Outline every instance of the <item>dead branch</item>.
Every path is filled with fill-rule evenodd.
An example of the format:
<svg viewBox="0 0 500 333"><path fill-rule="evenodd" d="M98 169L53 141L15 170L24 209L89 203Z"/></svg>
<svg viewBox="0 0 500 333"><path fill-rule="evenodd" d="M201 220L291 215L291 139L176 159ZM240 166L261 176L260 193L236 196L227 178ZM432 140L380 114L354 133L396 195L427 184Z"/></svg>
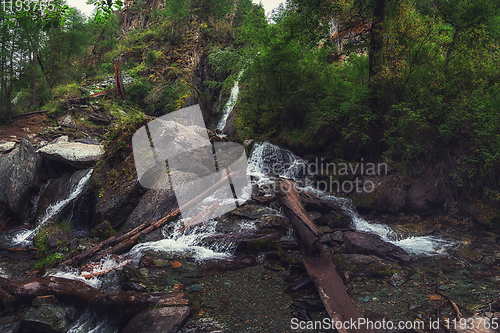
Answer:
<svg viewBox="0 0 500 333"><path fill-rule="evenodd" d="M11 281L0 277L0 300L4 306L17 305L30 303L33 299L39 296L54 295L60 300L74 304L79 307L83 308L90 307L111 315L131 315L144 310L151 306L171 306L186 305L190 302L185 298L185 294L181 292L157 293L124 292L116 293L106 293L99 289L90 286L80 281L54 277L43 277L21 281Z"/></svg>

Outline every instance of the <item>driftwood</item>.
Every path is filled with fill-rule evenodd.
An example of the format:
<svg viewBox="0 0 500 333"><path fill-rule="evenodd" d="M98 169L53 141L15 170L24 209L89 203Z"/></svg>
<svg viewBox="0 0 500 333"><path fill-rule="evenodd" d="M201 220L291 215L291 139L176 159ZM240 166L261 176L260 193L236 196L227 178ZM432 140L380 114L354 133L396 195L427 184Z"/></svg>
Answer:
<svg viewBox="0 0 500 333"><path fill-rule="evenodd" d="M309 276L317 288L323 303L331 319L336 322L349 323L348 325L342 325L336 328L340 333L355 332L372 332L374 331L358 325L358 321L362 316L358 309L355 307L347 293L342 280L337 273L334 264L318 240L322 233L308 217L298 194L295 190L295 184L287 179L280 183L279 198L280 202L284 205L286 212L292 223L296 228L301 238L307 247L309 252L303 255L303 263L307 271ZM357 324L353 329L350 325L351 321Z"/></svg>
<svg viewBox="0 0 500 333"><path fill-rule="evenodd" d="M85 308L89 307L106 313L110 315L133 315L152 306L173 306L186 305L190 302L185 298L185 294L181 292L157 293L124 292L116 293L106 293L96 288L90 286L80 281L54 277L42 277L20 281L11 281L4 278L0 278L0 299L4 307L11 305L18 305L30 303L35 297L42 296L52 295L61 300L73 304L81 308Z"/></svg>
<svg viewBox="0 0 500 333"><path fill-rule="evenodd" d="M323 234L309 218L305 210L298 194L295 190L295 184L288 180L286 180L281 182L278 188L279 200L285 207L291 222L297 229L302 240L307 247L312 250L319 248L319 238Z"/></svg>
<svg viewBox="0 0 500 333"><path fill-rule="evenodd" d="M227 173L223 172L220 180L209 188L191 200L180 208L173 211L156 222L147 221L134 229L123 235L118 237L114 236L111 237L92 248L78 255L70 257L60 265L78 265L99 252L109 246L115 246L111 249L106 251L106 253L121 254L131 249L137 242L141 235L145 235L164 226L165 225L180 216L181 210L189 208L203 200L206 196L212 193L224 184L226 180L231 176Z"/></svg>
<svg viewBox="0 0 500 333"><path fill-rule="evenodd" d="M13 114L12 118L18 118L26 116L30 116L31 115L44 113L50 111L48 110L39 110L41 111L37 111L26 113L14 115Z"/></svg>

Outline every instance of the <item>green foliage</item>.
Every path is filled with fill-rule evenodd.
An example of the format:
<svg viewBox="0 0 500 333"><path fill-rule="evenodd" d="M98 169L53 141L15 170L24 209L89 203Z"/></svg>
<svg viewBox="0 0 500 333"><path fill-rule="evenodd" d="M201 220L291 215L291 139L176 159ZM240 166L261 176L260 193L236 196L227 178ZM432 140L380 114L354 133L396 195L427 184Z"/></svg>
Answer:
<svg viewBox="0 0 500 333"><path fill-rule="evenodd" d="M53 267L60 263L64 260L64 255L61 253L56 252L58 253L52 253L40 259L40 261L35 264L34 269L35 270L40 270L44 271Z"/></svg>

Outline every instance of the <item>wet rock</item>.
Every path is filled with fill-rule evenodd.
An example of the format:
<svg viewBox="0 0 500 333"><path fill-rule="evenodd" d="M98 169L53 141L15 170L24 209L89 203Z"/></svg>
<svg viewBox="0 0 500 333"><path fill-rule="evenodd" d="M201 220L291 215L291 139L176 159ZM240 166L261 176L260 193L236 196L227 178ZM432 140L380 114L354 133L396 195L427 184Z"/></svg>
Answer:
<svg viewBox="0 0 500 333"><path fill-rule="evenodd" d="M15 148L16 143L14 142L7 142L2 140L1 142L0 140L0 154L4 154L9 152L10 151Z"/></svg>
<svg viewBox="0 0 500 333"><path fill-rule="evenodd" d="M114 231L112 227L109 222L110 221L105 220L92 229L90 235L92 237L97 237L102 239L106 239L110 237L113 233Z"/></svg>
<svg viewBox="0 0 500 333"><path fill-rule="evenodd" d="M60 332L68 326L67 313L70 309L60 304L54 304L50 305L46 305L38 307L31 307L25 315L23 322L23 330L38 332L55 333Z"/></svg>
<svg viewBox="0 0 500 333"><path fill-rule="evenodd" d="M444 202L440 187L436 178L429 174L424 174L418 178L408 190L406 196L405 207L410 210L418 213L427 212L439 206Z"/></svg>
<svg viewBox="0 0 500 333"><path fill-rule="evenodd" d="M343 232L341 231L337 231L332 234L334 235L331 235L331 240L335 241L339 243L343 243Z"/></svg>
<svg viewBox="0 0 500 333"><path fill-rule="evenodd" d="M252 139L247 139L249 140L245 140L243 143L244 148L251 148L252 144L253 146L254 140Z"/></svg>
<svg viewBox="0 0 500 333"><path fill-rule="evenodd" d="M21 332L21 328L22 322L21 320L15 317L9 316L3 316L5 317L0 317L0 332L5 333L17 333Z"/></svg>
<svg viewBox="0 0 500 333"><path fill-rule="evenodd" d="M200 273L203 275L207 273L211 273L215 271L222 272L237 270L257 265L257 261L254 256L250 255L246 255L244 256L238 256L238 257L220 261L216 263L208 265L208 266L203 268Z"/></svg>
<svg viewBox="0 0 500 333"><path fill-rule="evenodd" d="M204 288L205 287L201 284L195 284L188 287L188 292L199 292L203 290Z"/></svg>
<svg viewBox="0 0 500 333"><path fill-rule="evenodd" d="M411 223L400 224L392 226L392 228L397 235L398 239L403 239L420 236L425 236L431 234L436 230L437 230L437 226L433 225L429 225L424 223L418 222L409 222Z"/></svg>
<svg viewBox="0 0 500 333"><path fill-rule="evenodd" d="M18 152L18 148L10 153L0 156L0 203L8 204L8 199L7 192L10 176L12 172L12 167L16 158Z"/></svg>
<svg viewBox="0 0 500 333"><path fill-rule="evenodd" d="M86 168L92 166L99 161L104 152L101 146L91 145L75 142L69 143L49 144L39 149L38 152L41 156L47 159L64 163L76 168Z"/></svg>
<svg viewBox="0 0 500 333"><path fill-rule="evenodd" d="M392 276L396 271L397 265L393 264L374 255L352 254L341 254L337 255L334 255L332 259L339 268L344 271L349 271L350 275L367 276Z"/></svg>
<svg viewBox="0 0 500 333"><path fill-rule="evenodd" d="M279 238L279 233L274 230L264 229L266 230L260 230L254 233L248 232L222 234L210 236L203 239L202 243L207 245L216 244L226 246L234 246L238 252L259 252L268 249L272 242Z"/></svg>
<svg viewBox="0 0 500 333"><path fill-rule="evenodd" d="M457 333L494 333L498 331L492 327L498 327L499 318L494 318L497 320L493 321L492 319L485 316L475 315L469 318L465 318L465 324L463 325L460 324L460 321L457 320L457 325L454 327ZM454 326L453 324L449 326Z"/></svg>
<svg viewBox="0 0 500 333"><path fill-rule="evenodd" d="M71 193L76 189L82 178L88 175L89 170L80 170L72 174L67 173L60 177L50 180L48 184L42 192L39 199L36 214L36 218L40 220L48 217L46 214L50 206L54 207L62 202L67 201ZM70 219L74 222L82 217L78 214L75 214L74 207L74 201L65 207L61 206L59 211L55 210L51 210L51 213L56 220ZM79 195L75 200L75 201L79 199ZM87 202L86 204L91 204L91 202Z"/></svg>
<svg viewBox="0 0 500 333"><path fill-rule="evenodd" d="M309 219L312 221L315 221L322 217L322 214L321 213L316 211L311 211L313 212L308 212Z"/></svg>
<svg viewBox="0 0 500 333"><path fill-rule="evenodd" d="M301 310L292 311L291 314L294 317L302 321L310 321L312 320L310 315L309 314L306 310L300 309Z"/></svg>
<svg viewBox="0 0 500 333"><path fill-rule="evenodd" d="M178 207L176 195L173 189L167 188L169 189L152 189L147 191L142 197L134 210L127 219L124 226L119 230L118 235L121 235L131 230L145 222L150 221L154 222L164 217ZM172 171L169 176L177 183L187 183L197 178L195 174L176 171ZM140 241L156 241L162 239L161 230L157 230L144 236Z"/></svg>
<svg viewBox="0 0 500 333"><path fill-rule="evenodd" d="M22 220L26 220L30 207L30 198L34 191L34 190L38 183L39 173L41 166L42 160L35 150L31 143L28 139L23 138L19 148L15 150L11 166L9 172L9 177L5 195L11 210L12 211L20 216ZM4 175L0 175L2 182L7 180ZM9 161L10 157L6 155L7 161Z"/></svg>
<svg viewBox="0 0 500 333"><path fill-rule="evenodd" d="M382 258L397 262L409 262L411 258L403 249L393 244L383 241L378 235L361 232L345 232L343 235L343 240L346 246L347 253L369 254L373 254Z"/></svg>
<svg viewBox="0 0 500 333"><path fill-rule="evenodd" d="M151 267L155 266L154 261L152 257L144 255L140 260L139 264L139 268Z"/></svg>
<svg viewBox="0 0 500 333"><path fill-rule="evenodd" d="M371 181L374 185L368 190L372 192L365 191L359 192L353 192L349 195L354 202L356 207L380 211L395 213L405 206L406 192L404 189L404 181L398 177L394 176L379 176L381 177L367 178L366 177L365 182ZM370 184L366 185L368 189Z"/></svg>
<svg viewBox="0 0 500 333"><path fill-rule="evenodd" d="M319 218L317 220L317 224L320 226L324 226L333 229L345 228L350 226L352 222L351 218L342 214L332 213L334 212L323 215Z"/></svg>
<svg viewBox="0 0 500 333"><path fill-rule="evenodd" d="M323 214L326 214L332 211L335 211L339 213L341 212L341 208L332 201L320 198L313 193L304 191L300 193L300 198L304 206L307 211L317 211Z"/></svg>
<svg viewBox="0 0 500 333"><path fill-rule="evenodd" d="M492 228L500 228L500 211L494 209L489 205L478 202L474 202L466 206L466 209L469 214L473 216L475 220L484 225L488 226Z"/></svg>
<svg viewBox="0 0 500 333"><path fill-rule="evenodd" d="M292 226L287 217L286 217L279 215L266 215L259 218L259 219L255 224L259 229L270 228L278 230L287 230L291 228L292 228Z"/></svg>
<svg viewBox="0 0 500 333"><path fill-rule="evenodd" d="M48 243L50 247L58 247L70 241L74 236L70 229L65 229L58 225L52 225L43 229L42 232Z"/></svg>
<svg viewBox="0 0 500 333"><path fill-rule="evenodd" d="M398 287L404 284L406 281L399 273L395 273L389 278L389 282L392 286L397 287Z"/></svg>
<svg viewBox="0 0 500 333"><path fill-rule="evenodd" d="M64 127L72 128L76 128L77 127L71 116L71 115L68 114L58 119L57 122L58 125Z"/></svg>
<svg viewBox="0 0 500 333"><path fill-rule="evenodd" d="M252 220L258 219L272 212L270 209L264 206L257 205L247 204L233 210L229 213L227 214L234 216L242 218L246 218Z"/></svg>
<svg viewBox="0 0 500 333"><path fill-rule="evenodd" d="M145 333L173 333L178 331L178 329L182 327L190 313L189 307L167 307L143 312L135 316L125 327L121 333L134 333L138 332Z"/></svg>

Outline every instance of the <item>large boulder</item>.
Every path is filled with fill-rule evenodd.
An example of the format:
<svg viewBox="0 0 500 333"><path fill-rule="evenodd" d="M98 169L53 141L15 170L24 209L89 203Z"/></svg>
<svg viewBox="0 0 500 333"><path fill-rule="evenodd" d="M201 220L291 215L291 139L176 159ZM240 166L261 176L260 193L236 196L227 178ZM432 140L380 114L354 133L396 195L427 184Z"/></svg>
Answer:
<svg viewBox="0 0 500 333"><path fill-rule="evenodd" d="M126 220L125 224L121 229L118 234L121 235L131 230L145 222L150 221L154 222L162 218L167 215L175 209L178 208L178 204L175 192L167 182L163 184L157 184L160 189L153 189L149 190L144 194L135 208ZM197 178L194 174L176 171L172 171L169 175L172 180L176 183L188 183ZM160 229L145 236L145 241L150 241L162 239ZM188 188L184 189L177 189L178 191L189 190L197 192L197 189Z"/></svg>
<svg viewBox="0 0 500 333"><path fill-rule="evenodd" d="M407 262L411 261L411 257L401 248L393 244L383 241L380 236L364 232L345 232L343 235L343 240L345 244L347 252L353 254L357 253L358 254L375 255L384 259L396 262Z"/></svg>
<svg viewBox="0 0 500 333"><path fill-rule="evenodd" d="M122 333L134 333L138 332L145 333L173 333L178 331L178 329L182 327L190 313L189 307L167 307L143 312L133 317L123 330Z"/></svg>
<svg viewBox="0 0 500 333"><path fill-rule="evenodd" d="M68 143L59 143L46 145L38 150L38 153L44 158L64 163L76 168L87 168L92 166L99 161L104 152L101 146L74 142Z"/></svg>
<svg viewBox="0 0 500 333"><path fill-rule="evenodd" d="M496 229L500 228L500 211L495 209L488 205L478 201L469 203L466 207L466 211L477 221L482 225L487 226L491 228Z"/></svg>
<svg viewBox="0 0 500 333"><path fill-rule="evenodd" d="M412 186L407 190L405 207L417 213L422 213L434 209L444 202L442 193L437 179L428 174L424 174L416 180Z"/></svg>
<svg viewBox="0 0 500 333"><path fill-rule="evenodd" d="M389 175L391 176L383 176L364 179L367 191L355 192L351 193L350 196L353 200L356 206L356 207L385 212L395 213L405 206L406 194L404 187L404 181L400 177ZM373 186L370 186L372 182Z"/></svg>
<svg viewBox="0 0 500 333"><path fill-rule="evenodd" d="M0 153L6 153L10 151L15 148L16 143L14 142L8 142L1 140L0 143Z"/></svg>
<svg viewBox="0 0 500 333"><path fill-rule="evenodd" d="M0 156L0 203L8 204L8 200L7 191L11 173L12 173L14 163L17 155L18 149L17 149L7 154Z"/></svg>
<svg viewBox="0 0 500 333"><path fill-rule="evenodd" d="M10 210L19 216L23 220L28 216L30 209L30 198L38 184L39 175L42 159L36 152L30 141L26 138L23 138L19 147L10 153L0 157L0 203L8 204Z"/></svg>
<svg viewBox="0 0 500 333"><path fill-rule="evenodd" d="M137 177L137 172L134 163L134 156L131 154L118 164L113 166L103 163L95 168L90 182L95 190L95 206L94 210L96 221L108 220L110 224L115 226L126 221L138 203L144 191Z"/></svg>

